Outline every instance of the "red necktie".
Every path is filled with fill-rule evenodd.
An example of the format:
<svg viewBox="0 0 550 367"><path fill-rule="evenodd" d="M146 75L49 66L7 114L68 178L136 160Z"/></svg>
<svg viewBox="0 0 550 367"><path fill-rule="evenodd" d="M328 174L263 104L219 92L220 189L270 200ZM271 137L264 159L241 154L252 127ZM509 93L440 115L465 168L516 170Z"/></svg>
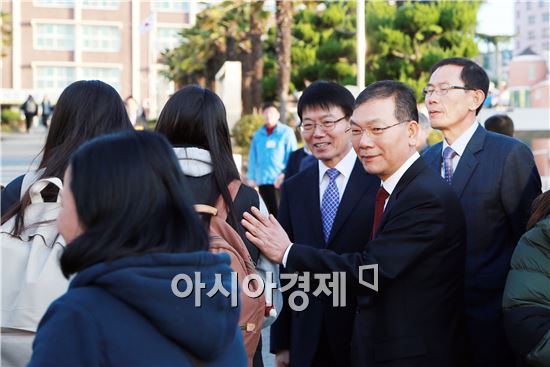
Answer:
<svg viewBox="0 0 550 367"><path fill-rule="evenodd" d="M371 239L373 239L377 231L381 221L384 210L385 201L389 196L388 192L381 186L377 193L376 197L375 206L374 220L371 235Z"/></svg>

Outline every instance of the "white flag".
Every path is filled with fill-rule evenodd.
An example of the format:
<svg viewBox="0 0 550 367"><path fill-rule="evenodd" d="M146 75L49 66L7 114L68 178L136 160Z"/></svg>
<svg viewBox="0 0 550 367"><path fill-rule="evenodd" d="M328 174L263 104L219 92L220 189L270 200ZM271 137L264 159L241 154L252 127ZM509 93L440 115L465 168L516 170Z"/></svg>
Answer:
<svg viewBox="0 0 550 367"><path fill-rule="evenodd" d="M143 34L147 32L153 27L155 26L156 22L156 13L153 13L143 20L140 26L140 30L141 34Z"/></svg>

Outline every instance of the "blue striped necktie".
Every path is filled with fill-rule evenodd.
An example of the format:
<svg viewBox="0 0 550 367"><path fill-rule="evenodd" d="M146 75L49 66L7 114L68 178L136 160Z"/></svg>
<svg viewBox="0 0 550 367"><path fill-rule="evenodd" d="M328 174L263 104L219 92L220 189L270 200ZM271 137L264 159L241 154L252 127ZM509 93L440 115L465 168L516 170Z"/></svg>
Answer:
<svg viewBox="0 0 550 367"><path fill-rule="evenodd" d="M323 230L324 238L326 244L329 238L333 223L338 209L339 203L339 193L338 188L336 184L336 179L340 173L337 169L331 168L324 173L329 177L329 183L323 195L321 205L321 210Z"/></svg>

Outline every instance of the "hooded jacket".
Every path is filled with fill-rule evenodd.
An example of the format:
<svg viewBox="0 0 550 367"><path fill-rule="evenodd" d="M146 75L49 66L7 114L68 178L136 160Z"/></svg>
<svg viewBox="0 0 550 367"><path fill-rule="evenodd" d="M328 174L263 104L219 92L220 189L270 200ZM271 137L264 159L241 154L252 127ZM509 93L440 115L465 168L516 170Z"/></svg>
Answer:
<svg viewBox="0 0 550 367"><path fill-rule="evenodd" d="M210 298L207 294L215 285L216 274L221 274L223 287L231 292L231 272L229 256L211 254L207 252L187 253L157 253L118 259L109 263L100 263L89 267L77 274L71 282L67 293L53 303L40 323L34 343L30 366L189 366L197 365L199 359L201 366L246 366L247 360L241 334L238 327L239 307L231 307L231 297L226 297L219 291ZM177 297L172 289L174 277L179 274L185 274L195 284L191 293L185 298ZM186 293L189 283L179 281L177 291ZM197 293L198 280L194 272L200 272L200 281L206 286Z"/></svg>
<svg viewBox="0 0 550 367"><path fill-rule="evenodd" d="M514 252L511 262L511 269L508 275L503 299L504 315L504 322L508 338L512 347L521 360L531 366L545 367L550 366L550 216L547 216L522 236Z"/></svg>

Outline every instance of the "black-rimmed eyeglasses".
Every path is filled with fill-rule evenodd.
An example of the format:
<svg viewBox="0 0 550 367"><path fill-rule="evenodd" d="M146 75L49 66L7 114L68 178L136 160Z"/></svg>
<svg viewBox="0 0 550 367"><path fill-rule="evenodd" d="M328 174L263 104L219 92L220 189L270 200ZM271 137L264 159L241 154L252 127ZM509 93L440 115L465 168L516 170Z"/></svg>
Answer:
<svg viewBox="0 0 550 367"><path fill-rule="evenodd" d="M346 118L348 116L344 116L334 121L330 120L326 120L319 123L314 123L309 121L303 122L300 124L300 128L305 132L311 132L316 128L314 127L318 126L325 132L333 130L336 124Z"/></svg>

